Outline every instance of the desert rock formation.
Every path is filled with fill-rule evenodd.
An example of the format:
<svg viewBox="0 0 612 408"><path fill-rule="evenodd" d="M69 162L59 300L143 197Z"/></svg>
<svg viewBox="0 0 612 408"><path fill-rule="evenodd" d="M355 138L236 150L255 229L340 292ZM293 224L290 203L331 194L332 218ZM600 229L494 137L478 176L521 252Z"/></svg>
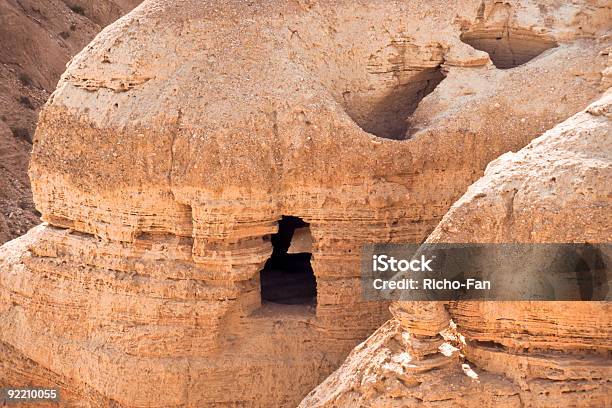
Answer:
<svg viewBox="0 0 612 408"><path fill-rule="evenodd" d="M32 142L39 110L54 89L70 58L83 48L100 30L139 4L139 0L65 0L36 1L32 0L1 0L0 5L0 102L0 244L18 236L40 222L38 214L33 205L27 172Z"/></svg>
<svg viewBox="0 0 612 408"><path fill-rule="evenodd" d="M610 358L612 330L611 306L609 302L495 302L459 301L444 305L440 302L397 302L392 305L394 317L365 342L355 349L341 368L327 379L302 402L302 407L339 407L471 406L477 404L499 407L529 406L534 407L568 406L603 407L612 404L612 366ZM533 141L517 153L507 153L489 164L484 176L471 186L463 197L456 202L427 240L428 243L507 242L609 242L612 235L612 189L608 181L612 178L612 90L603 98ZM612 253L604 253L606 264L612 263Z"/></svg>
<svg viewBox="0 0 612 408"><path fill-rule="evenodd" d="M363 301L360 289L360 249L366 242L422 242L471 183L480 178L487 163L505 152L522 148L537 136L584 108L604 92L610 40L605 35L610 9L596 2L499 2L332 1L224 2L150 0L105 30L72 61L39 118L30 170L35 203L45 223L0 249L0 344L15 364L0 366L5 383L30 378L58 385L75 400L102 405L108 400L120 406L294 406L341 363L351 349L390 317L387 304ZM300 241L301 251L310 249L317 296L306 303L280 304L265 300L259 275L275 254L285 221L293 224L291 234L311 236ZM420 321L429 330L446 322L433 312L433 322ZM500 36L504 46L491 48L490 35ZM278 278L269 285L278 294Z"/></svg>

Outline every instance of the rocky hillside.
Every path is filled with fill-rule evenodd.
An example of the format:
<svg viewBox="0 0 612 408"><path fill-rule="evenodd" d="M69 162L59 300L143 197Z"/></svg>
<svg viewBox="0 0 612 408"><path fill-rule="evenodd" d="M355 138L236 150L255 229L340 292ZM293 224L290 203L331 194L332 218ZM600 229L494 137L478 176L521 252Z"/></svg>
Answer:
<svg viewBox="0 0 612 408"><path fill-rule="evenodd" d="M341 367L303 400L300 407L348 407L471 406L475 404L488 407L547 407L558 406L603 407L612 405L610 350L612 309L609 302L460 302L398 302L392 305L394 317L354 350ZM593 243L610 242L612 223L611 203L612 191L609 181L612 177L612 91L586 109L547 132L517 153L507 153L489 164L484 176L470 187L464 196L455 203L428 239L428 243L588 242ZM603 253L607 263L612 262L612 253Z"/></svg>
<svg viewBox="0 0 612 408"><path fill-rule="evenodd" d="M0 244L20 235L39 222L39 215L32 202L27 171L32 141L40 108L49 97L71 57L77 53L103 28L137 5L140 0L49 0L45 1L27 0L0 0L0 103Z"/></svg>
<svg viewBox="0 0 612 408"><path fill-rule="evenodd" d="M366 299L361 289L361 252L368 243L420 243L428 239L549 239L563 220L587 220L581 201L592 211L594 225L558 234L565 240L604 236L609 204L605 182L609 123L604 102L583 111L610 88L610 6L605 1L498 0L275 0L149 0L107 28L72 60L40 114L29 171L35 204L45 222L0 248L0 386L28 382L59 387L72 405L136 407L293 407L343 363L350 351L384 325L305 401L302 406L385 406L418 404L515 405L539 398L552 404L605 406L606 350L610 324L608 310L592 302L564 309L562 305L493 305L392 304ZM437 352L452 316L466 341L463 360ZM554 208L555 197L567 205Z"/></svg>

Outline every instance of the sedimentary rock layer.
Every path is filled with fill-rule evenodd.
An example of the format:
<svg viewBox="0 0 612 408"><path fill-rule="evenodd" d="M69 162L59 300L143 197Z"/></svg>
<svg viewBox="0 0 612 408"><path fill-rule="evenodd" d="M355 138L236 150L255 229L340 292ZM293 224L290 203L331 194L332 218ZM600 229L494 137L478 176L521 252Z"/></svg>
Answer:
<svg viewBox="0 0 612 408"><path fill-rule="evenodd" d="M30 0L1 0L0 5L0 101L0 244L23 234L40 221L38 212L34 208L27 171L38 112L53 91L70 58L80 51L103 28L139 4L140 0L48 0L44 1Z"/></svg>
<svg viewBox="0 0 612 408"><path fill-rule="evenodd" d="M35 200L46 224L0 251L0 340L23 359L42 366L79 390L92 390L122 406L292 406L341 363L348 351L389 318L387 304L362 300L359 282L361 245L370 242L422 242L465 189L481 175L487 163L505 151L519 149L547 129L583 108L604 90L601 73L607 67L607 45L601 38L608 9L579 3L562 10L553 4L542 8L531 2L512 2L510 8L472 0L457 4L405 1L286 1L274 2L149 1L107 29L74 58L40 117L30 171ZM270 239L283 216L299 217L310 227L313 268L317 287L316 305L280 305L261 302L259 273L272 251ZM498 70L486 54L461 41L461 33L500 25L522 30L556 45L519 67ZM578 13L595 32L585 35L572 22Z"/></svg>
<svg viewBox="0 0 612 408"><path fill-rule="evenodd" d="M340 369L330 376L301 403L302 407L375 406L470 406L476 403L487 406L522 406L539 407L562 406L598 407L610 405L612 369L611 352L611 305L607 302L495 302L459 301L446 304L439 302L399 302L392 305L394 317L365 342L355 349ZM485 173L452 207L426 242L586 242L593 243L610 242L612 220L610 179L612 175L612 91L604 97L535 140L517 153L507 153L489 164ZM610 254L602 254L608 264L612 261Z"/></svg>

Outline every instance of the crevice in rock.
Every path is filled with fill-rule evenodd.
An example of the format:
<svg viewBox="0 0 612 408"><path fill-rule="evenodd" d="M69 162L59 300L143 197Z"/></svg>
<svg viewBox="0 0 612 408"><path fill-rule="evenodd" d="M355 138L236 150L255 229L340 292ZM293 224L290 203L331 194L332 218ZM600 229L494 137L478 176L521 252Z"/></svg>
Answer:
<svg viewBox="0 0 612 408"><path fill-rule="evenodd" d="M594 300L600 301L607 299L609 290L608 283L609 280L608 271L601 249L596 246L590 244L586 244L575 249L570 255L570 262L574 265L573 269L581 300L585 301Z"/></svg>
<svg viewBox="0 0 612 408"><path fill-rule="evenodd" d="M460 40L474 48L488 53L494 65L500 69L510 69L524 64L536 57L548 49L556 47L558 43L544 35L540 35L528 29L514 28L510 28L506 26L499 27L481 27L462 33Z"/></svg>
<svg viewBox="0 0 612 408"><path fill-rule="evenodd" d="M501 351L507 350L507 347L501 343L491 340L483 341L485 340L470 340L469 344L485 348L499 350L503 350Z"/></svg>
<svg viewBox="0 0 612 408"><path fill-rule="evenodd" d="M294 241L298 240L309 241L302 238L305 233L309 235L308 224L298 217L288 216L283 216L279 223L278 232L270 237L273 248L273 252L260 273L261 297L262 303L269 302L281 304L299 304L316 305L316 280L311 264L311 252L306 252L310 248Z"/></svg>
<svg viewBox="0 0 612 408"><path fill-rule="evenodd" d="M376 136L389 139L400 140L408 138L407 132L409 127L407 119L416 109L420 101L434 90L439 83L445 78L439 66L432 68L420 68L406 67L400 75L405 76L407 71L414 71L409 81L399 81L399 72L397 85L389 89L383 95L377 94L359 93L348 91L343 92L343 104L347 113L363 130Z"/></svg>

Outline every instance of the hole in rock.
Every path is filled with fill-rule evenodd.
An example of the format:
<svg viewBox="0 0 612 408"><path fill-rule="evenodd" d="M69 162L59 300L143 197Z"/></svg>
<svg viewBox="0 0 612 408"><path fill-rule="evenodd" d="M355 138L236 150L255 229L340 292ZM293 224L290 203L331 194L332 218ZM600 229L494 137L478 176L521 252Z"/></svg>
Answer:
<svg viewBox="0 0 612 408"><path fill-rule="evenodd" d="M283 304L301 304L316 305L316 280L311 264L311 238L308 224L298 217L288 216L283 216L279 223L279 232L271 236L271 242L273 246L273 252L260 273L261 296L262 302L269 302Z"/></svg>
<svg viewBox="0 0 612 408"><path fill-rule="evenodd" d="M494 65L500 69L506 69L513 68L526 63L548 49L556 47L557 43L553 40L537 34L529 30L521 29L511 29L507 27L500 27L498 28L481 28L465 32L461 35L460 39L474 48L488 53Z"/></svg>
<svg viewBox="0 0 612 408"><path fill-rule="evenodd" d="M420 101L426 96L431 93L444 78L439 66L435 68L406 68L401 70L401 75L405 77L407 75L406 71L414 71L408 80L404 78L400 80L400 70L396 79L397 84L380 95L379 91L360 93L347 91L343 92L343 102L347 113L364 131L383 138L399 140L408 138L408 118L416 109Z"/></svg>
<svg viewBox="0 0 612 408"><path fill-rule="evenodd" d="M600 249L590 244L586 244L584 247L580 247L576 254L574 270L581 300L606 300L609 289L607 283L609 279L607 268Z"/></svg>

